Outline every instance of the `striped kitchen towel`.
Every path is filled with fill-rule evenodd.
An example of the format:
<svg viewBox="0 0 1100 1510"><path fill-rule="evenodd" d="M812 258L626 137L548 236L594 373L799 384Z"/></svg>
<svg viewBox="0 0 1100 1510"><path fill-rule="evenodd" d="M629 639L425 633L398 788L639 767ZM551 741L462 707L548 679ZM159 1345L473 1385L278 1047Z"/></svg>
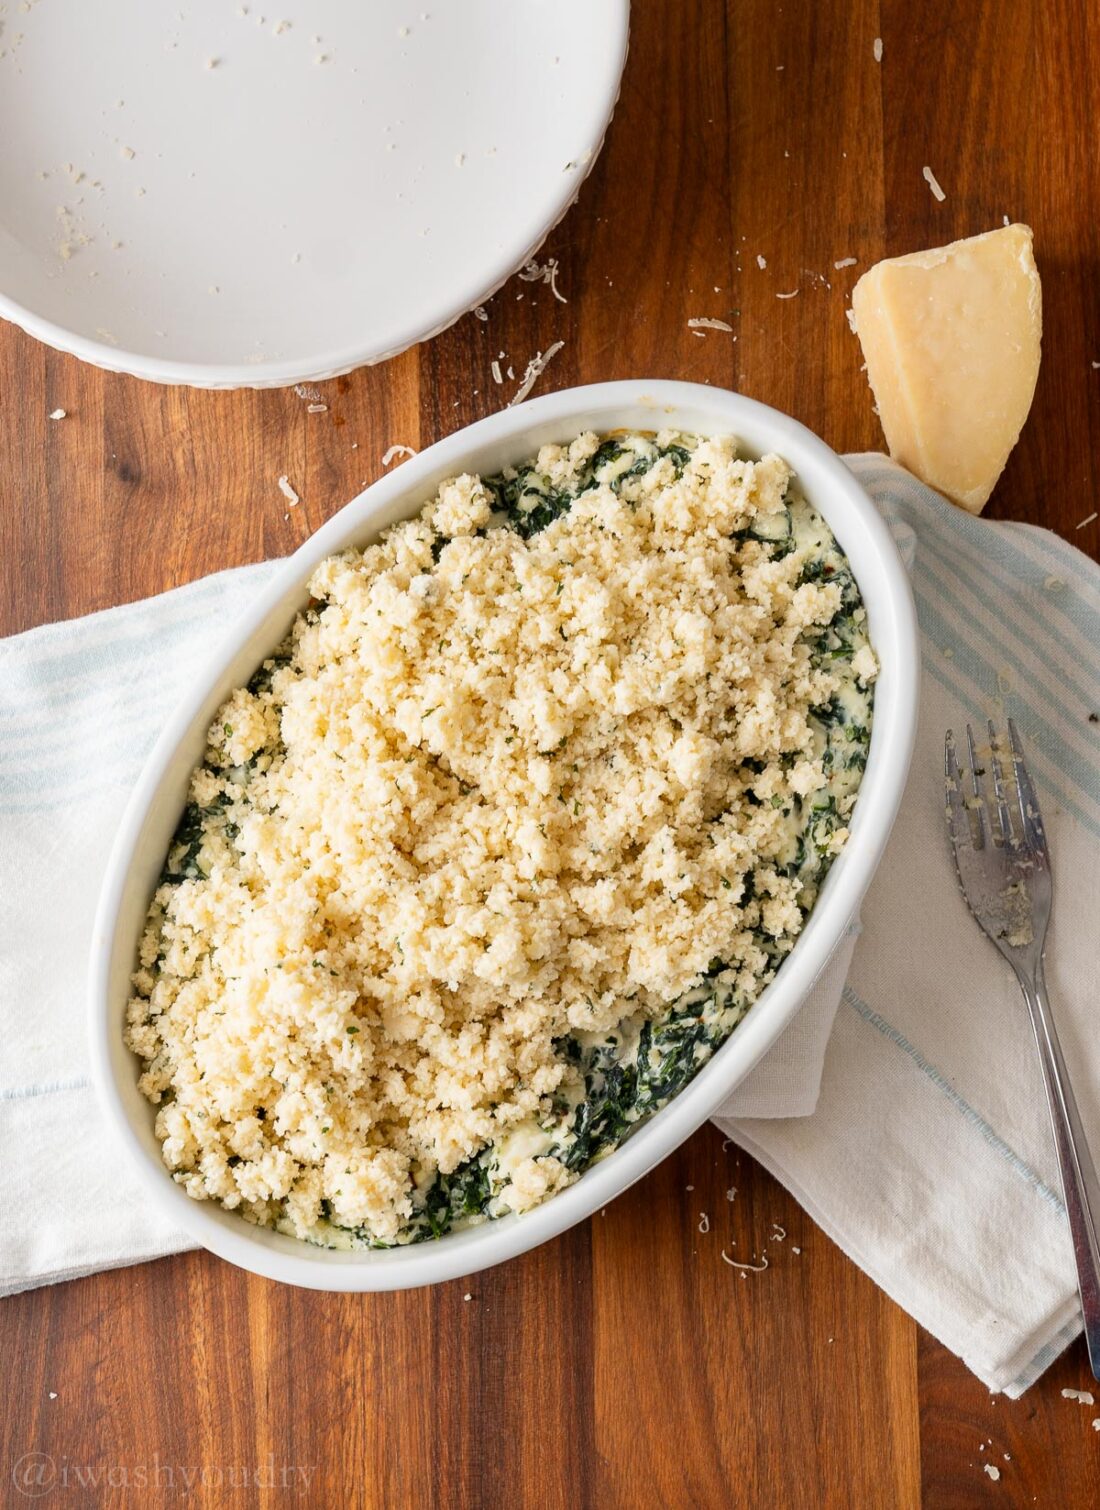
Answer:
<svg viewBox="0 0 1100 1510"><path fill-rule="evenodd" d="M1040 1071L1026 1010L1011 970L979 933L959 893L944 832L943 739L946 727L1013 716L1023 736L1050 839L1056 892L1046 971L1052 1003L1092 1148L1100 1157L1100 1037L1095 1028L1097 929L1100 899L1100 569L1063 540L1042 529L975 519L946 503L882 456L846 458L897 533L916 542L912 574L922 634L921 724L907 791L887 852L862 908L863 933L855 949L825 1057L818 1107L810 1118L774 1121L720 1117L719 1124L781 1180L817 1222L903 1307L966 1362L991 1390L1019 1395L1081 1330L1075 1270Z"/></svg>
<svg viewBox="0 0 1100 1510"><path fill-rule="evenodd" d="M724 1108L720 1123L791 1188L814 1217L880 1284L994 1388L1019 1393L1080 1328L1073 1266L1036 1060L1022 1003L1006 967L978 935L957 893L943 836L940 772L943 727L967 718L1013 715L1028 742L1052 843L1058 892L1047 975L1085 1117L1100 1149L1100 1042L1088 1030L1088 965L1100 887L1098 730L1088 719L1100 703L1100 570L1044 530L983 522L958 512L880 456L848 458L890 522L913 568L924 641L922 724L911 783L890 848L863 909L863 937L846 939L796 1022ZM265 565L220 574L150 601L0 641L0 1149L0 1294L183 1249L189 1241L148 1211L98 1114L88 1079L83 1027L86 959L98 883L117 821L148 749L174 700L207 658L224 626L273 569Z"/></svg>

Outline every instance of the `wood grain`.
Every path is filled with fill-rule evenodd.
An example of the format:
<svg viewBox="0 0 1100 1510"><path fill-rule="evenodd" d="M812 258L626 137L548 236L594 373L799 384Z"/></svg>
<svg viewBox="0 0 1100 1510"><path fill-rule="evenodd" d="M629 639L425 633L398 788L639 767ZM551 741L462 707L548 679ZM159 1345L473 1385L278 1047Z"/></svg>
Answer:
<svg viewBox="0 0 1100 1510"><path fill-rule="evenodd" d="M989 509L993 515L1040 522L1096 555L1100 525L1076 526L1093 511L1100 438L1100 321L1096 297L1100 19L1091 0L785 0L636 0L627 82L606 147L576 206L549 239L566 304L543 285L512 280L487 309L395 361L322 385L319 414L296 392L213 394L159 388L96 372L0 328L0 633L146 596L216 569L287 552L381 470L390 444L423 445L505 404L534 352L564 341L539 388L647 374L728 385L790 410L843 450L882 443L843 311L855 277L873 259L989 228L1007 215L1034 225L1045 290L1045 357L1033 416ZM846 1260L770 1177L705 1128L654 1173L586 1226L503 1268L429 1291L393 1296L321 1296L279 1288L196 1253L0 1302L0 1353L5 1365L0 1474L26 1451L50 1454L74 1503L130 1504L143 1496L108 1479L144 1468L153 1502L491 1506L1081 1506L1100 1503L1100 1414L1060 1395L1089 1385L1083 1348L1073 1349L1018 1403L995 1399ZM742 1278L720 1260L720 1251L769 1257L768 1270ZM691 332L696 315L727 319L734 332ZM921 175L928 164L947 192L938 204ZM276 482L285 473L302 499L291 509Z"/></svg>

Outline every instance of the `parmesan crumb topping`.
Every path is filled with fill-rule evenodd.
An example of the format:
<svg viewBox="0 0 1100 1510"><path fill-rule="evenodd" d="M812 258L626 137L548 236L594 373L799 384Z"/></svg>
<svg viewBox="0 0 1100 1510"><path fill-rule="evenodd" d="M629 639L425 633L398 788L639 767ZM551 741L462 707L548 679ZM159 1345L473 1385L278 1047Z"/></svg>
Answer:
<svg viewBox="0 0 1100 1510"><path fill-rule="evenodd" d="M787 508L791 471L777 455L746 461L731 438L583 436L489 482L468 474L448 481L419 515L388 530L376 544L326 559L310 581L311 602L274 658L217 713L143 938L127 1026L167 1164L187 1191L304 1237L331 1241L334 1229L372 1243L407 1241L435 1180L494 1150L485 1174L500 1212L526 1210L577 1178L576 1142L545 1133L584 1097L584 1076L561 1042L618 1044L617 1053L642 1056L640 1032L686 994L721 988L741 1016L792 944L813 895L800 859L809 832L824 865L843 843L861 764L829 795L819 708L842 720L841 696L875 675L874 654L862 639L820 652L848 600L825 525L808 510L805 537L793 534Z"/></svg>

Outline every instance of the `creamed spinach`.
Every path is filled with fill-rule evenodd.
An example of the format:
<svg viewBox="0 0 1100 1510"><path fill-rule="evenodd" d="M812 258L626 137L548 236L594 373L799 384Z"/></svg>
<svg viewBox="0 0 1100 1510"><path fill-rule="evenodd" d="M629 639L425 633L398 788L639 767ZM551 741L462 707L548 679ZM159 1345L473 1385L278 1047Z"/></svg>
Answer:
<svg viewBox="0 0 1100 1510"><path fill-rule="evenodd" d="M414 1214L398 1240L404 1243L439 1237L450 1230L503 1215L507 1209L500 1196L519 1160L553 1155L574 1175L606 1156L680 1092L721 1047L753 1003L738 994L735 971L716 958L700 982L670 1004L662 1016L643 1013L625 1017L611 1034L574 1033L557 1041L557 1051L575 1071L541 1116L511 1131L448 1174L432 1173L413 1193ZM837 583L841 605L829 625L806 632L813 666L835 672L841 685L826 704L810 711L815 749L828 779L808 798L771 799L784 808L787 837L781 865L802 883L799 904L804 917L811 910L832 859L831 838L846 824L868 755L874 694L852 667L856 655L868 645L864 608L847 560L822 517L790 487L779 512L755 519L742 537L757 541L771 560L797 552L803 557L800 581ZM679 478L699 440L683 434L660 444L650 435L624 434L605 437L570 489L558 488L532 464L509 468L486 480L497 509L491 527L509 527L528 539L569 509L575 499L591 488L604 485L619 493L628 479L641 477L665 457ZM314 1240L333 1246L379 1246L366 1230L336 1226L330 1216L318 1224ZM753 937L772 962L764 979L770 980L794 944L790 937L776 938L759 927ZM199 834L193 815L186 817L176 840L186 858Z"/></svg>

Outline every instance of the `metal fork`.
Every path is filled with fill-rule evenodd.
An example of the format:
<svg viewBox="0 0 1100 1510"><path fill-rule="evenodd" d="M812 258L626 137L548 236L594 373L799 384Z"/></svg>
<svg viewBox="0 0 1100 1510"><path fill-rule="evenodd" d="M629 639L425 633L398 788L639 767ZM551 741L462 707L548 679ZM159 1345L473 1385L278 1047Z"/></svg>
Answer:
<svg viewBox="0 0 1100 1510"><path fill-rule="evenodd" d="M1043 968L1043 954L1052 901L1052 885L1047 842L1037 799L1014 721L1008 721L1012 772L1007 771L1004 748L992 722L988 724L990 793L986 765L978 756L971 726L966 731L972 796L965 794L952 731L945 740L946 814L956 869L964 897L976 921L1014 970L1028 1006L1044 1077L1076 1261L1089 1357L1094 1376L1100 1380L1100 1244L1096 1225L1100 1214L1100 1185L1078 1112L1047 997Z"/></svg>

